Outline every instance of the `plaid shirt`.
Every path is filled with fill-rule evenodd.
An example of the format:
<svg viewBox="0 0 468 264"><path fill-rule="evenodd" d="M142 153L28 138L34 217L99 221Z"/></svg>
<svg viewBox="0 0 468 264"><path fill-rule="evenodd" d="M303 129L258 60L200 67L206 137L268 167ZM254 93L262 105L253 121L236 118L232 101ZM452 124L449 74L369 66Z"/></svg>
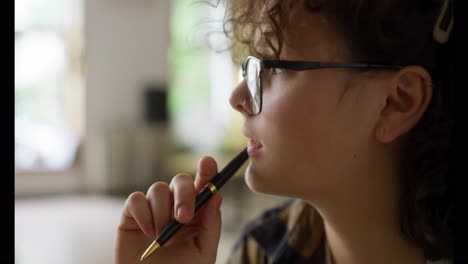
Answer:
<svg viewBox="0 0 468 264"><path fill-rule="evenodd" d="M229 258L227 264L242 263L299 263L322 264L330 264L328 252L324 235L324 229L322 219L312 206L303 201L299 200L289 200L283 204L276 208L265 211L261 216L248 224L241 237L234 247L233 253Z"/></svg>
<svg viewBox="0 0 468 264"><path fill-rule="evenodd" d="M289 263L332 264L326 240L324 234L324 227L322 219L315 209L304 201L299 199L295 200L289 200L283 204L275 208L266 211L256 219L248 224L240 238L234 247L233 252L227 260L227 264L252 263L258 264ZM427 261L426 264L451 264L452 260L440 260L438 261Z"/></svg>

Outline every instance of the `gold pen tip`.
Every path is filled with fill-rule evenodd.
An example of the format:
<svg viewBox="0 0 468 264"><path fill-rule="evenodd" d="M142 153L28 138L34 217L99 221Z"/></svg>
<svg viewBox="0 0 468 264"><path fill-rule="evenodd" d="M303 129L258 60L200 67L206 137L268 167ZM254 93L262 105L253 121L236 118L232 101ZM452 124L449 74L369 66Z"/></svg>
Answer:
<svg viewBox="0 0 468 264"><path fill-rule="evenodd" d="M154 251L160 247L160 244L155 240L145 251L142 256L141 255L140 261L142 261L149 257Z"/></svg>

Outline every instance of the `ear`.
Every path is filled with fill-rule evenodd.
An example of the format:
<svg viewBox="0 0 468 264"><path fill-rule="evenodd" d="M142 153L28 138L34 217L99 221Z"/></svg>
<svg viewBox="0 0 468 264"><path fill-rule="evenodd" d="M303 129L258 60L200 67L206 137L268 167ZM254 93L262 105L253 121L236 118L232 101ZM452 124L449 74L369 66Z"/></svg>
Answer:
<svg viewBox="0 0 468 264"><path fill-rule="evenodd" d="M420 120L427 108L432 97L432 80L430 74L423 68L419 66L409 66L399 70L389 81L391 83L387 86L386 101L380 115L379 121L376 128L376 139L382 143L389 143L411 130Z"/></svg>

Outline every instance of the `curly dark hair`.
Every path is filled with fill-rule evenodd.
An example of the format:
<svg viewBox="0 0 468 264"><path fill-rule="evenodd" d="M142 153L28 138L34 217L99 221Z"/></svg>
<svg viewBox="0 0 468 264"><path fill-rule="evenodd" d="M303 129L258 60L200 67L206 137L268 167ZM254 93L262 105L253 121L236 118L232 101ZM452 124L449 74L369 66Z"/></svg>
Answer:
<svg viewBox="0 0 468 264"><path fill-rule="evenodd" d="M400 216L401 230L406 237L414 241L422 247L427 258L431 260L443 258L451 258L453 254L452 232L453 228L452 211L453 203L448 187L448 178L449 154L453 123L452 103L453 85L452 81L453 65L448 53L452 45L451 41L443 45L436 43L432 35L433 28L442 6L442 0L390 0L384 1L356 0L232 0L226 2L227 10L224 25L225 34L231 39L234 62L239 62L249 54L265 57L273 56L278 59L283 46L287 40L284 36L286 28L294 25L291 10L299 4L308 12L319 12L331 20L337 32L343 36L352 52L353 59L357 61L372 61L382 63L406 65L420 65L427 69L432 76L434 93L431 101L422 118L414 128L406 135L408 139L402 157ZM254 41L254 36L261 30L260 41ZM258 45L267 46L267 50L259 50Z"/></svg>

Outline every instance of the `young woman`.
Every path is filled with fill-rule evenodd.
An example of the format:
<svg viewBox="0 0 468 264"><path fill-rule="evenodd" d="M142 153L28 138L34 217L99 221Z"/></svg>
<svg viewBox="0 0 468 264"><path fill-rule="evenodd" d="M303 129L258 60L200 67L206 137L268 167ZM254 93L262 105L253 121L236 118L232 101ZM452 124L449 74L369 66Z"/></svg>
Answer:
<svg viewBox="0 0 468 264"><path fill-rule="evenodd" d="M338 264L403 263L407 264L450 263L452 256L452 202L447 191L448 150L451 132L451 63L446 53L450 46L449 35L453 25L451 1L363 0L276 0L234 1L229 6L228 26L235 56L243 58L244 79L233 92L229 103L244 116L243 134L250 139L248 143L250 162L245 174L246 183L252 191L290 197L291 201L263 214L249 225L235 247L229 263L331 263ZM220 234L221 220L220 213L221 197L218 193L194 216L195 195L217 171L217 165L213 158L205 157L200 160L196 178L183 174L176 175L169 185L163 182L154 183L146 194L135 192L127 198L119 228L116 253L117 263L136 263L145 249L173 217L186 225L166 244L145 261L152 263L214 263Z"/></svg>

